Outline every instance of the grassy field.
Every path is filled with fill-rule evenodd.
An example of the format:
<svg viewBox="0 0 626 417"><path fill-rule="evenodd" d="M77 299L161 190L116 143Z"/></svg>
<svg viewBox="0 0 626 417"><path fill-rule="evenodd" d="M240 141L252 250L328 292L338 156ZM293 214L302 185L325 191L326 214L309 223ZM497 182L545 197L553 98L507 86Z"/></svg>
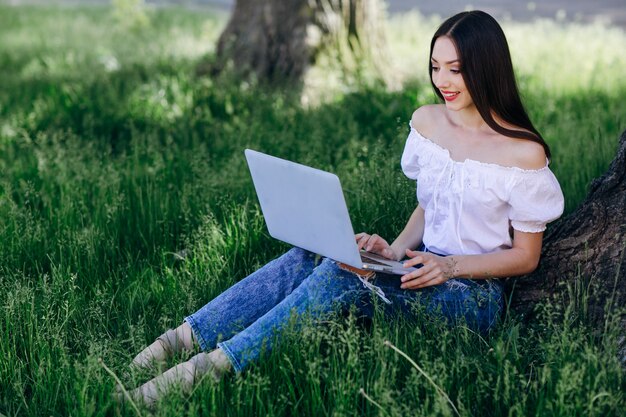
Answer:
<svg viewBox="0 0 626 417"><path fill-rule="evenodd" d="M246 146L333 171L342 178L355 229L374 231L393 239L415 206L414 184L403 176L398 165L412 110L435 99L425 75L428 41L437 22L416 14L393 18L389 25L389 75L403 88L385 88L375 82L350 83L329 66L311 72L302 96L264 91L251 83L193 78L194 63L211 51L227 17L218 13L172 9L151 10L144 20L129 13L118 17L108 8L0 7L0 416L47 416L136 415L132 407L120 408L110 399L115 383L102 364L121 376L135 353L164 330L287 248L267 236L242 153ZM618 416L626 408L624 371L617 358L617 338L624 332L609 323L601 334L588 329L583 313L570 305L546 302L536 320L525 325L513 314L487 339L462 328L450 329L429 320L418 326L377 317L365 327L352 317L331 319L324 327L286 333L280 347L247 372L217 384L201 383L190 397L174 393L155 410L156 415L194 415L473 416ZM606 170L626 123L625 32L600 26L574 26L542 21L529 24L505 23L524 96L533 120L554 150L552 167L563 187L568 213L584 198L589 181ZM417 362L431 381L385 343L387 339ZM191 255L177 262L175 254L184 249ZM129 386L139 381L131 376L124 379ZM584 277L563 277L569 283Z"/></svg>

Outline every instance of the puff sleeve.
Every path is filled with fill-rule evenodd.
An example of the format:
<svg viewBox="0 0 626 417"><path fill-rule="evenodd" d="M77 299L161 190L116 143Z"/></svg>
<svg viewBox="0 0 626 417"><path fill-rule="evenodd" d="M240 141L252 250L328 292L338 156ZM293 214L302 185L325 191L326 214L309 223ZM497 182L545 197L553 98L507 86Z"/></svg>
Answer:
<svg viewBox="0 0 626 417"><path fill-rule="evenodd" d="M509 199L509 218L513 228L522 232L538 233L544 231L548 223L560 217L564 208L564 198L558 180L547 166L542 169L534 171L521 171L512 180Z"/></svg>
<svg viewBox="0 0 626 417"><path fill-rule="evenodd" d="M416 134L412 126L409 135L406 141L405 147L401 159L401 166L404 173L408 178L413 179L417 179L419 172L418 145L417 141Z"/></svg>

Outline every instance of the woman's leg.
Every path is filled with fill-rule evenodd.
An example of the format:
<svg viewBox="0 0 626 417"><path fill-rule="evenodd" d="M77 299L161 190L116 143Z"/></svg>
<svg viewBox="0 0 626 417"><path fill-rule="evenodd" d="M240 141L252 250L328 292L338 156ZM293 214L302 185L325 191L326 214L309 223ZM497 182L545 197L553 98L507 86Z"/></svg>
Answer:
<svg viewBox="0 0 626 417"><path fill-rule="evenodd" d="M229 359L235 371L240 372L257 359L263 350L270 351L273 337L278 332L288 323L293 315L299 316L306 312L310 313L314 317L320 317L338 308L344 308L354 305L359 309L366 309L371 302L370 292L353 273L340 269L335 262L329 259L325 260L292 292L273 308L250 325L228 340L218 343L219 348Z"/></svg>
<svg viewBox="0 0 626 417"><path fill-rule="evenodd" d="M374 281L374 287L365 285L352 273L340 269L334 261L326 259L294 289L254 322L228 340L217 344L218 348L209 353L200 353L187 362L178 365L133 391L134 398L152 404L175 384L188 391L192 385L205 375L218 379L232 368L239 373L259 357L262 350L270 350L273 337L288 323L293 314L298 315L308 311L315 317L320 317L340 307L355 306L360 313L370 317L373 313L373 298L382 295L383 305L388 312L410 314L416 314L415 303L422 304L428 314L441 317L452 323L463 321L476 330L484 332L496 323L502 310L502 289L498 282L481 282L459 279L451 280L442 285L415 291L401 289L398 276L379 276ZM198 312L208 309L212 311L216 308L210 303ZM378 286L379 294L372 293ZM211 338L213 330L209 327ZM275 290L268 293L275 294Z"/></svg>
<svg viewBox="0 0 626 417"><path fill-rule="evenodd" d="M333 260L325 259L302 284L279 304L244 330L228 340L217 344L229 359L235 371L240 372L257 359L263 349L270 350L273 335L288 322L292 314L301 314L307 310L316 318L339 307L355 306L361 316L373 317L375 304L382 306L385 313L392 315L399 314L410 317L423 319L422 313L445 320L450 324L465 324L475 331L485 333L497 323L503 308L503 294L501 284L497 281L479 281L464 279L453 279L441 285L418 290L406 290L400 288L400 277L395 275L379 275L371 283L363 284L354 273L341 270ZM417 308L420 304L424 309Z"/></svg>
<svg viewBox="0 0 626 417"><path fill-rule="evenodd" d="M308 277L321 259L315 254L299 248L293 248L280 257L272 261L225 291L204 306L196 312L184 319L190 325L200 346L203 351L209 351L215 348L219 340L227 339L249 326L288 296Z"/></svg>
<svg viewBox="0 0 626 417"><path fill-rule="evenodd" d="M401 289L399 276L379 275L372 283L381 289L392 303L388 305L383 304L386 312L393 314L402 314L406 317L424 319L423 314L445 320L450 325L462 324L479 333L486 333L499 322L504 306L503 284L497 280L486 280L452 279L440 285L417 290L409 290Z"/></svg>
<svg viewBox="0 0 626 417"><path fill-rule="evenodd" d="M293 248L282 256L270 262L246 278L226 290L195 313L187 317L182 325L173 330L168 330L135 357L131 365L138 368L147 367L156 362L162 362L176 353L186 350L193 351L198 344L202 350L208 351L214 348L220 338L228 338L260 317L281 301L311 273L316 263L316 255L299 248Z"/></svg>
<svg viewBox="0 0 626 417"><path fill-rule="evenodd" d="M337 306L346 306L356 303L357 306L369 304L369 292L353 274L339 269L333 261L325 259L306 279L272 308L243 330L226 342L218 343L218 348L209 353L202 352L189 360L172 368L131 392L133 399L142 401L151 406L162 395L178 384L184 391L189 391L195 382L208 375L216 380L233 368L238 372L257 358L263 348L267 349L271 348L270 343L275 333L287 324L294 313L299 314L308 311L317 316L330 312ZM269 291L275 301L274 291ZM274 278L280 280L281 275ZM263 291L259 294L264 294L268 291Z"/></svg>

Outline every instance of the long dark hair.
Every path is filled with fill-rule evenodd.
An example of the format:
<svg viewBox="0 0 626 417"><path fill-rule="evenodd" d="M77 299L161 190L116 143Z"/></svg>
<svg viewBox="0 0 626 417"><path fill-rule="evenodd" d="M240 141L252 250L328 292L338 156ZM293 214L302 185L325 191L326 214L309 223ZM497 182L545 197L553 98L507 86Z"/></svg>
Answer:
<svg viewBox="0 0 626 417"><path fill-rule="evenodd" d="M455 45L461 64L461 73L467 88L478 111L484 120L494 131L509 137L527 139L543 145L547 159L551 156L549 147L532 123L522 103L515 78L509 50L504 32L495 19L485 12L476 10L456 14L445 21L434 34L430 45L429 74L432 74L432 54L435 41L442 36L448 36ZM509 129L498 124L492 116L492 112L508 124L525 129L525 131ZM443 95L431 80L431 84L437 94L443 102Z"/></svg>

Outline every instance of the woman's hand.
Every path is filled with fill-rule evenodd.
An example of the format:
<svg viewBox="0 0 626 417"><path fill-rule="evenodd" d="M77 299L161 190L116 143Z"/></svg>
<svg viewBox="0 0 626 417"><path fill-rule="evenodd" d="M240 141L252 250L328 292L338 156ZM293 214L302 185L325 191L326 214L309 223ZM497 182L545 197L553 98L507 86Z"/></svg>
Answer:
<svg viewBox="0 0 626 417"><path fill-rule="evenodd" d="M376 234L370 235L366 233L359 233L355 235L355 236L358 247L359 250L364 249L369 252L375 253L380 255L388 259L395 260L399 259L386 240Z"/></svg>
<svg viewBox="0 0 626 417"><path fill-rule="evenodd" d="M414 251L407 249L406 254L411 258L404 263L404 267L413 267L422 263L423 266L401 277L401 288L406 289L418 289L441 284L454 277L456 270L456 263L453 257L443 257L428 252Z"/></svg>

